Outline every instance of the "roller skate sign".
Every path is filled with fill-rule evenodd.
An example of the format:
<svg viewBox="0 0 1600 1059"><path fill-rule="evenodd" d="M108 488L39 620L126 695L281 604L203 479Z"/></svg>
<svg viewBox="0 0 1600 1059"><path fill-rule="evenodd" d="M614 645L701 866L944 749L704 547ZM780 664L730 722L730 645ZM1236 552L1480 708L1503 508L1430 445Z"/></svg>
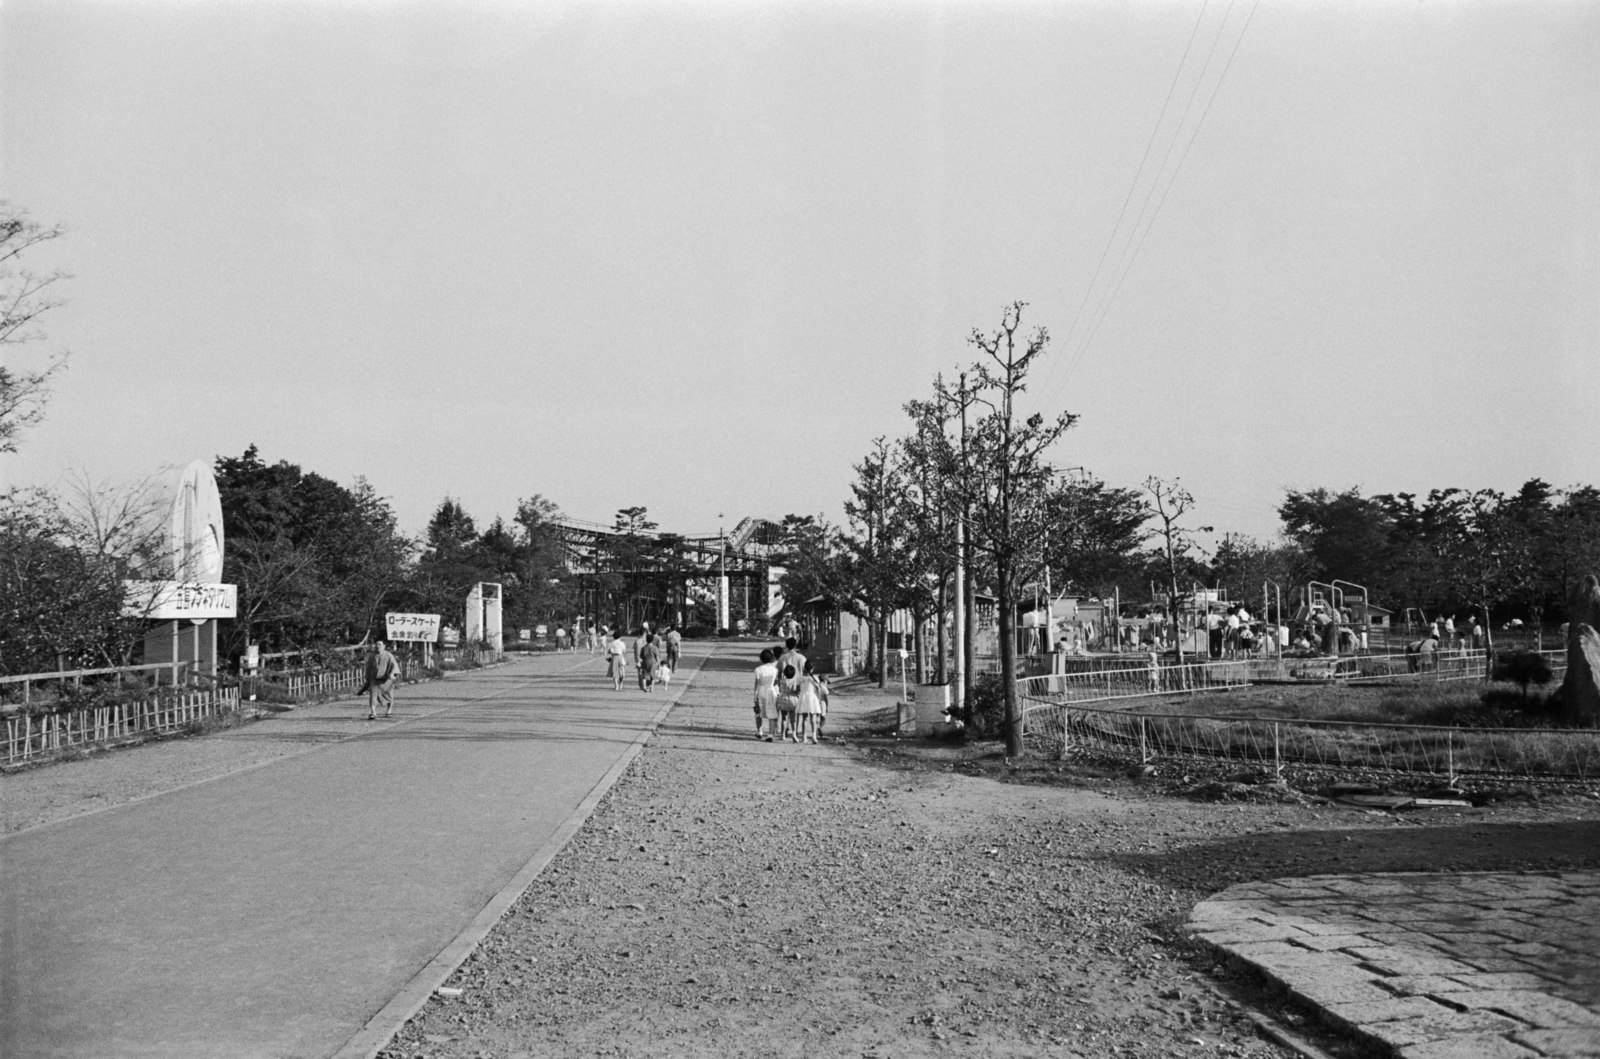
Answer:
<svg viewBox="0 0 1600 1059"><path fill-rule="evenodd" d="M392 642L433 642L438 641L441 616L436 614L397 613L391 612L386 614L386 626L387 638Z"/></svg>

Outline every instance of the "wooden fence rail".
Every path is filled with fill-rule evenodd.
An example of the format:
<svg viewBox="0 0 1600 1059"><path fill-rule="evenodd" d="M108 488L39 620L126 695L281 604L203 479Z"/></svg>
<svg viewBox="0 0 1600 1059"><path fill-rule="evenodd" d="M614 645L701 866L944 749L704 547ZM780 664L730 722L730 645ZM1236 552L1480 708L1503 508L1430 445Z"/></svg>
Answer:
<svg viewBox="0 0 1600 1059"><path fill-rule="evenodd" d="M151 688L148 695L125 702L38 715L23 711L5 717L5 762L10 766L69 748L109 743L143 734L175 731L208 718L240 709L239 687L218 685L208 688Z"/></svg>

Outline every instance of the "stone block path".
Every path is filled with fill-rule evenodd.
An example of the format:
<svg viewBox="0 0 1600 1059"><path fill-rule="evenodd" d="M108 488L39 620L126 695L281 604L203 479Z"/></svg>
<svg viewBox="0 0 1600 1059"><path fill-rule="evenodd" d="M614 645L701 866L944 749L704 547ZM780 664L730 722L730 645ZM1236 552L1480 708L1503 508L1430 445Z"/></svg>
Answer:
<svg viewBox="0 0 1600 1059"><path fill-rule="evenodd" d="M1403 1059L1536 1059L1540 1057L1600 1057L1600 871L1547 873L1375 874L1291 878L1237 885L1196 906L1188 926L1200 941L1252 966L1338 1025Z"/></svg>

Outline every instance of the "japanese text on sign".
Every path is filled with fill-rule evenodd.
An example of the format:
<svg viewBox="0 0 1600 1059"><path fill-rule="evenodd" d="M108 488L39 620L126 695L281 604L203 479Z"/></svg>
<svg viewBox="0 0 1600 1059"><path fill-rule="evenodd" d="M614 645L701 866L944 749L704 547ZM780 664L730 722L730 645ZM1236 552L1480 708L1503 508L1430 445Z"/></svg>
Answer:
<svg viewBox="0 0 1600 1059"><path fill-rule="evenodd" d="M129 580L124 582L125 592L122 612L124 616L156 620L234 618L237 607L237 587L232 584Z"/></svg>
<svg viewBox="0 0 1600 1059"><path fill-rule="evenodd" d="M441 618L438 614L392 613L386 613L386 624L387 638L391 641L435 642L438 638Z"/></svg>

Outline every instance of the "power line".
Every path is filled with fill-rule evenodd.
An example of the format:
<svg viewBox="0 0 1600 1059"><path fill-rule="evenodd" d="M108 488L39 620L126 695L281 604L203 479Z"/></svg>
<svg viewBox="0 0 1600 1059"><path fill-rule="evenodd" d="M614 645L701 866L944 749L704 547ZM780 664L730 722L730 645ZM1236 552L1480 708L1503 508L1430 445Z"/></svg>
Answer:
<svg viewBox="0 0 1600 1059"><path fill-rule="evenodd" d="M1139 185L1145 166L1158 135L1208 7L1210 0L1205 0L1174 74L1161 109L1155 122L1135 174L1079 306L1063 337L1063 345L1070 345L1073 333L1094 289L1110 250L1115 242L1128 206Z"/></svg>
<svg viewBox="0 0 1600 1059"><path fill-rule="evenodd" d="M1259 4L1259 0L1253 0L1252 6L1200 113L1155 205L1141 233L1139 224L1144 221L1151 199L1161 184L1164 171L1174 148L1183 135L1183 128L1231 16L1235 0L1231 0L1212 42L1176 129L1142 203L1140 212L1133 225L1133 233L1112 271L1115 280L1110 289L1100 300L1092 316L1093 322L1065 363L1065 371L1053 372L1041 391L1058 391L1064 388L1089 348L1105 320L1155 223L1168 196L1229 72ZM1191 46L1201 24L1198 19L1190 39ZM1092 280L1084 300L1086 304L1094 288ZM1072 327L1076 327L1083 308L1080 304L1079 314L1074 317ZM1118 218L1119 226L1127 206L1127 200ZM1095 278L1099 277L1102 268L1097 264ZM1182 68L1181 61L1179 74L1175 74L1174 89ZM1152 145L1157 131L1153 130L1151 141ZM1185 61L1191 49L1186 46ZM1203 6L1200 18L1206 13ZM1169 101L1173 89L1169 87ZM1134 192L1130 188L1129 201ZM1117 232L1113 229L1113 242ZM1167 111L1164 103L1163 117ZM1146 155L1150 148L1147 144Z"/></svg>
<svg viewBox="0 0 1600 1059"><path fill-rule="evenodd" d="M1235 43L1200 116L1197 120L1150 218L1126 262L1107 302L1077 354L1069 364L1066 379L1070 377L1109 313L1110 308L1137 259L1186 160L1188 155L1229 71L1260 0L1255 0Z"/></svg>

